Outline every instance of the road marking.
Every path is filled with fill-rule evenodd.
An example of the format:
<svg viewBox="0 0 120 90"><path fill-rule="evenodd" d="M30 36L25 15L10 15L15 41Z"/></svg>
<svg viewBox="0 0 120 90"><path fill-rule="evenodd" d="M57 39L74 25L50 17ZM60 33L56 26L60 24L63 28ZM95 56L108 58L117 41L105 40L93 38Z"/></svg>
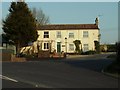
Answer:
<svg viewBox="0 0 120 90"><path fill-rule="evenodd" d="M2 79L12 81L17 83L18 81L14 79L10 78L6 76L0 75L0 79Z"/></svg>

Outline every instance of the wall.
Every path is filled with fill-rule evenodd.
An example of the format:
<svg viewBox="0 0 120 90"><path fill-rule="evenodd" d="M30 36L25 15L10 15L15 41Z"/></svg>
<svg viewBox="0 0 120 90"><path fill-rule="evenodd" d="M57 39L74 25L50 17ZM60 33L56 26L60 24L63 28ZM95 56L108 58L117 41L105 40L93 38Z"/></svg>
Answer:
<svg viewBox="0 0 120 90"><path fill-rule="evenodd" d="M45 41L49 40L53 40L52 46L52 50L55 49L57 49L57 42L61 42L61 45L64 46L65 46L65 36L67 39L67 52L72 53L74 53L75 49L75 45L74 47L74 51L69 51L69 44L73 44L73 41L76 40L81 40L82 46L85 44L89 44L89 50L95 50L94 43L95 40L99 41L98 40L99 30L97 29L91 30L87 29L85 30L38 30L38 36L39 34L38 40L42 40ZM88 31L89 35L89 37L87 38L83 38L83 31ZM44 32L45 31L49 31L49 38L43 38ZM61 38L57 38L56 33L58 32L56 31L61 31ZM69 32L74 32L74 38L69 38ZM60 50L66 52L65 47L61 47L62 50ZM44 49L43 46L45 44L42 44L42 49Z"/></svg>
<svg viewBox="0 0 120 90"><path fill-rule="evenodd" d="M2 60L0 60L1 61L11 61L11 57L14 51L10 49L1 49L0 55L2 58Z"/></svg>

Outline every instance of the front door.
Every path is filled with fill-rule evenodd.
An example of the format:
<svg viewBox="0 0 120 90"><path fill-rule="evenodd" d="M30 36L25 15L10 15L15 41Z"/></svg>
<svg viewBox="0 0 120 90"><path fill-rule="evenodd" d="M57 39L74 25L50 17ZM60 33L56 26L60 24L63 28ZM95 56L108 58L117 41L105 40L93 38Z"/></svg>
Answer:
<svg viewBox="0 0 120 90"><path fill-rule="evenodd" d="M57 42L57 53L60 53L61 51L61 42Z"/></svg>

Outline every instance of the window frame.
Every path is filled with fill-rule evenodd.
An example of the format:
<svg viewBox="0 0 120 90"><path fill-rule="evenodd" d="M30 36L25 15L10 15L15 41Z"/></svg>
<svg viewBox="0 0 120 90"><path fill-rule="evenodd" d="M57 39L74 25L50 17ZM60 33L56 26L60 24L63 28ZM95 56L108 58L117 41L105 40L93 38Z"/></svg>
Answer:
<svg viewBox="0 0 120 90"><path fill-rule="evenodd" d="M61 31L57 31L57 38L61 38Z"/></svg>
<svg viewBox="0 0 120 90"><path fill-rule="evenodd" d="M74 44L70 44L69 45L69 51L74 51ZM72 47L70 46L72 45Z"/></svg>
<svg viewBox="0 0 120 90"><path fill-rule="evenodd" d="M74 38L74 32L69 32L69 38Z"/></svg>
<svg viewBox="0 0 120 90"><path fill-rule="evenodd" d="M49 31L44 31L44 36L42 37L46 38L49 38Z"/></svg>
<svg viewBox="0 0 120 90"><path fill-rule="evenodd" d="M48 50L49 48L49 43L48 42L44 42L44 50Z"/></svg>
<svg viewBox="0 0 120 90"><path fill-rule="evenodd" d="M85 53L87 51L89 51L89 44L83 44L84 48Z"/></svg>
<svg viewBox="0 0 120 90"><path fill-rule="evenodd" d="M83 38L88 38L89 36L89 32L87 31L83 31Z"/></svg>

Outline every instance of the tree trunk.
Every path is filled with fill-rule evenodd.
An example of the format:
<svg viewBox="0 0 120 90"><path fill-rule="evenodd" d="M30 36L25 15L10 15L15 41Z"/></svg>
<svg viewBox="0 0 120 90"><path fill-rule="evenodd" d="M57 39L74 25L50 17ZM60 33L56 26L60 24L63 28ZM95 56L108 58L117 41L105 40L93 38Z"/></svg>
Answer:
<svg viewBox="0 0 120 90"><path fill-rule="evenodd" d="M17 43L16 48L16 54L18 55L20 52L20 45L21 44Z"/></svg>

